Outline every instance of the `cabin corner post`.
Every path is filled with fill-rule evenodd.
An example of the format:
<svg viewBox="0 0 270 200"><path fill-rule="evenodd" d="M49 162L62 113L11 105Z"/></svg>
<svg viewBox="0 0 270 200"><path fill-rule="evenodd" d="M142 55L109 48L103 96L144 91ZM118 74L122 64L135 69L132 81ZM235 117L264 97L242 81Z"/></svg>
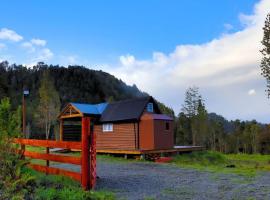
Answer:
<svg viewBox="0 0 270 200"><path fill-rule="evenodd" d="M62 141L63 141L63 119L60 119L60 131L59 140Z"/></svg>
<svg viewBox="0 0 270 200"><path fill-rule="evenodd" d="M90 144L89 140L90 130L90 118L88 117L82 117L82 137L81 142L82 146L81 161L81 182L82 186L85 190L89 190L90 186Z"/></svg>
<svg viewBox="0 0 270 200"><path fill-rule="evenodd" d="M94 124L90 129L90 135L91 133L90 138L90 189L94 189L96 182L96 176L97 178L96 171L96 134L94 130Z"/></svg>

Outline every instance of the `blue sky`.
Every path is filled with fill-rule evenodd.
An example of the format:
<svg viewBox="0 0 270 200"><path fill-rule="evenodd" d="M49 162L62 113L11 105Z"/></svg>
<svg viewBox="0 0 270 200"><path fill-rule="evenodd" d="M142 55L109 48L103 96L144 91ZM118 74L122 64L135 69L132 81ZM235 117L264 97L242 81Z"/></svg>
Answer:
<svg viewBox="0 0 270 200"><path fill-rule="evenodd" d="M52 2L44 1L19 1L21 0L13 1L1 1L0 27L5 27L14 30L24 36L25 40L37 37L46 39L49 48L60 54L80 56L90 64L97 64L105 62L116 62L118 56L126 53L133 54L143 59L150 57L153 51L161 51L167 53L171 52L179 44L192 44L203 43L208 41L224 32L225 29L224 24L230 24L234 26L234 31L243 28L237 19L238 13L251 13L255 2L254 0L226 0L220 1L208 0L204 1L176 0L167 1L163 0L133 1L107 1L103 0L99 1L56 1ZM55 62L59 62L56 58Z"/></svg>
<svg viewBox="0 0 270 200"><path fill-rule="evenodd" d="M266 14L270 9L269 0L256 1L252 0L206 0L202 1L196 0L169 0L107 1L103 0L97 1L60 1L36 1L32 0L24 1L10 1L1 1L0 24L0 60L6 60L30 66L39 61L67 66L69 64L81 64L91 68L104 70L112 74L130 84L135 84L143 90L151 94L174 109L177 114L180 110L186 88L193 85L199 86L209 112L217 112L230 119L239 118L245 120L255 119L265 122L269 122L270 108L265 92L265 82L260 75L259 66L260 56L259 52L262 35L262 27Z"/></svg>

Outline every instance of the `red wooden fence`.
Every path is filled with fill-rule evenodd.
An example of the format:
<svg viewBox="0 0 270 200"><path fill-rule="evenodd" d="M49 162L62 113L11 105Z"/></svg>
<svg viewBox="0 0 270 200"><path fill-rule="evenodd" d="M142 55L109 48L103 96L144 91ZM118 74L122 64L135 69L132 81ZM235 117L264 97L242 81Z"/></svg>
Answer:
<svg viewBox="0 0 270 200"><path fill-rule="evenodd" d="M26 145L42 147L46 147L46 153L39 153L35 152L27 151L23 149L19 151L23 156L32 158L33 159L37 159L46 160L46 166L35 164L29 164L30 167L38 171L43 172L47 174L51 174L62 175L70 177L78 181L80 180L82 187L86 190L95 188L96 178L96 147L95 134L91 131L90 124L90 117L82 117L82 142L76 142L58 141L46 140L24 139L15 139L14 143L20 144L22 146ZM50 167L48 162L50 161L73 164L77 165L81 165L81 173L71 171L58 168ZM59 148L70 149L81 150L81 157L69 156L62 155L56 154L50 154L49 148Z"/></svg>

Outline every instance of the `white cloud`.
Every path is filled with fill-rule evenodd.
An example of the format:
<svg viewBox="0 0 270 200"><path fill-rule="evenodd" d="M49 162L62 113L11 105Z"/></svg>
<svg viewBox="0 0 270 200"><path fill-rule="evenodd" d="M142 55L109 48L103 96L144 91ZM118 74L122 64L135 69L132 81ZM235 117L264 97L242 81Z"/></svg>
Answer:
<svg viewBox="0 0 270 200"><path fill-rule="evenodd" d="M31 42L25 42L21 44L21 46L29 50L30 53L35 52L35 48Z"/></svg>
<svg viewBox="0 0 270 200"><path fill-rule="evenodd" d="M22 36L18 34L14 31L6 28L2 28L0 31L0 39L4 40L8 40L16 42L20 41L24 38Z"/></svg>
<svg viewBox="0 0 270 200"><path fill-rule="evenodd" d="M136 59L133 55L119 56L119 66L111 66L107 70L123 80L130 84L136 83L139 88L151 94L172 107L178 113L184 97L183 96L186 88L192 85L196 85L200 87L210 111L214 111L223 114L229 118L243 118L248 119L257 117L259 120L263 120L262 116L270 115L269 106L264 91L265 87L265 83L260 74L260 70L259 66L261 57L259 51L261 47L260 42L262 38L262 29L267 12L270 10L270 0L263 0L256 4L252 15L239 14L239 18L243 26L243 30L224 34L222 32L221 36L203 44L193 45L178 45L173 52L167 54L160 52L154 52L152 58L147 60ZM252 86L257 92L256 97L246 101L246 91L250 89ZM254 105L252 109L250 111L250 105Z"/></svg>
<svg viewBox="0 0 270 200"><path fill-rule="evenodd" d="M38 61L46 61L52 58L54 54L53 53L50 49L46 48L42 49L39 53L39 56L37 58Z"/></svg>
<svg viewBox="0 0 270 200"><path fill-rule="evenodd" d="M255 89L251 89L248 91L248 95L252 96L256 95L256 93Z"/></svg>
<svg viewBox="0 0 270 200"><path fill-rule="evenodd" d="M39 39L35 39L35 38L31 40L31 43L38 46L45 46L47 42L46 40Z"/></svg>
<svg viewBox="0 0 270 200"><path fill-rule="evenodd" d="M134 64L135 60L135 57L131 55L127 54L129 55L124 56L120 56L120 61L122 65L126 66Z"/></svg>

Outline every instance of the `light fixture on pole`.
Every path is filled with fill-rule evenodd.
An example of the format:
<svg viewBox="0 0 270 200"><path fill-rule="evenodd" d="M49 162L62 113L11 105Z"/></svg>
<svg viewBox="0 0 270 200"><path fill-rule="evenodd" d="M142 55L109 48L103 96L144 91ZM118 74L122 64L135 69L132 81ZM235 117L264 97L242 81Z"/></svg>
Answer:
<svg viewBox="0 0 270 200"><path fill-rule="evenodd" d="M23 135L25 139L26 137L26 105L25 96L26 98L29 94L29 90L24 89L23 94L22 104L22 108L23 116L22 115L23 119Z"/></svg>

